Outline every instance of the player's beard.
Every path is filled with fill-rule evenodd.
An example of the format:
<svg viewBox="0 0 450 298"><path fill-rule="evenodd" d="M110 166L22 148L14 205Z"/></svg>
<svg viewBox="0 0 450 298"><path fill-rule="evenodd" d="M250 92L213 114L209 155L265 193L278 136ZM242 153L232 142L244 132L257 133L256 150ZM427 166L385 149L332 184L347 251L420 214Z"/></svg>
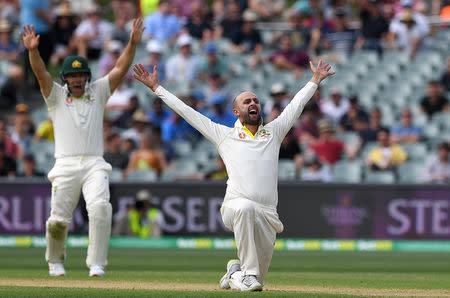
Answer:
<svg viewBox="0 0 450 298"><path fill-rule="evenodd" d="M251 117L251 115L247 112L244 117L244 121L246 124L253 125L260 125L262 122L262 118L259 112L258 111L256 117Z"/></svg>

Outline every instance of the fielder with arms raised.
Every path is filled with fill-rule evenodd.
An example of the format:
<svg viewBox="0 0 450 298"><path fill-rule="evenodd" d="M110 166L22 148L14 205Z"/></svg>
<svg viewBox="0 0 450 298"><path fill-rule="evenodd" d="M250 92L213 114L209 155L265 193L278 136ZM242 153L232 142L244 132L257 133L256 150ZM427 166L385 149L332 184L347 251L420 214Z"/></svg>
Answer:
<svg viewBox="0 0 450 298"><path fill-rule="evenodd" d="M63 62L61 74L63 86L53 81L51 76L46 69L38 51L39 35L36 36L34 27L29 25L23 27L22 39L25 46L29 51L29 57L32 69L37 78L54 126L55 138L55 165L47 176L52 183L50 216L46 223L46 233L47 247L45 256L48 263L50 276L64 276L65 243L73 212L78 202L81 190L83 192L89 219L89 244L86 263L90 270L89 276L105 276L104 268L107 264L108 245L110 236L112 211L109 190L109 174L112 166L103 160L103 120L104 110L107 100L120 83L133 61L137 44L140 42L143 30L141 19L135 19L127 46L113 69L104 77L90 83L91 73L85 58L78 56L69 56Z"/></svg>
<svg viewBox="0 0 450 298"><path fill-rule="evenodd" d="M229 178L227 182L227 189L221 209L222 218L226 227L234 232L239 260L231 260L227 265L227 272L220 281L220 287L224 289L235 289L243 291L258 291L262 290L266 274L272 257L276 234L282 232L283 226L278 217L277 210L278 196L277 192L278 158L280 145L285 136L299 117L305 105L312 96L322 80L331 75L330 66L319 61L317 68L310 63L313 74L311 79L295 96L279 117L266 125L262 125L261 108L260 103L256 95L251 92L243 92L236 97L233 103L233 112L238 118L233 128L217 124L188 106L175 96L159 85L156 66L151 74L141 65L135 65L133 69L134 78L142 82L155 92L164 102L206 137L210 141L216 145L219 153L225 163Z"/></svg>

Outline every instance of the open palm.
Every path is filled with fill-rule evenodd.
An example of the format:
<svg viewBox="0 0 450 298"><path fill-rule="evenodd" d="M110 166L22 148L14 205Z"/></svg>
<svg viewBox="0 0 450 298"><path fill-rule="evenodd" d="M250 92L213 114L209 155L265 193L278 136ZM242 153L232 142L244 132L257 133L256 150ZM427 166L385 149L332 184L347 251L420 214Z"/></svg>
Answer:
<svg viewBox="0 0 450 298"><path fill-rule="evenodd" d="M322 65L322 60L319 60L318 65L316 66L313 65L311 61L310 62L310 66L313 73L319 80L319 82L323 80L329 76L331 76L335 74L335 72L330 72L331 66L327 63L324 65Z"/></svg>
<svg viewBox="0 0 450 298"><path fill-rule="evenodd" d="M159 85L158 78L158 74L156 64L153 69L153 73L149 73L142 64L135 64L133 68L133 77L141 82L150 88L151 88L154 92Z"/></svg>
<svg viewBox="0 0 450 298"><path fill-rule="evenodd" d="M32 25L27 24L26 26L23 26L23 29L24 33L21 33L24 45L28 50L32 50L37 48L39 44L39 41L40 35L36 35L34 26Z"/></svg>

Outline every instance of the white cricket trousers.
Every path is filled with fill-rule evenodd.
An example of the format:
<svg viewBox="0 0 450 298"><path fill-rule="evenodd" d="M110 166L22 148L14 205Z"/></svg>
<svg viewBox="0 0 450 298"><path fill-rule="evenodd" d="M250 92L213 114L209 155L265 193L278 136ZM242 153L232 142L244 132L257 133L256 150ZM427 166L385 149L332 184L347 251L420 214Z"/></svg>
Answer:
<svg viewBox="0 0 450 298"><path fill-rule="evenodd" d="M86 262L87 266L96 265L107 266L107 261L108 247L111 231L111 222L112 208L110 203L109 180L109 174L112 168L101 156L77 156L75 157L65 157L56 159L55 165L49 173L48 177L52 184L51 199L51 212L46 224L46 238L47 242L46 255L47 262L52 263L60 263L64 262L66 254L66 240L67 234L72 218L73 212L77 205L81 191L83 192L89 219L89 243Z"/></svg>
<svg viewBox="0 0 450 298"><path fill-rule="evenodd" d="M237 249L237 253L240 260L242 275L255 275L260 283L263 284L271 261L276 237L276 233L283 232L283 225L279 219L275 208L271 208L250 200L243 198L235 198L224 202L221 208L222 219L226 227L234 233Z"/></svg>

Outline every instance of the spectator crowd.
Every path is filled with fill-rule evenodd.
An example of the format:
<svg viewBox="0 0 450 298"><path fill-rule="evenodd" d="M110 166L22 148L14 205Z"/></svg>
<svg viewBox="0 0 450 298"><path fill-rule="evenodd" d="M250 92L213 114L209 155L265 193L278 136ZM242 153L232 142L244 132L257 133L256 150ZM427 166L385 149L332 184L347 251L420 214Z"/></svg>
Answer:
<svg viewBox="0 0 450 298"><path fill-rule="evenodd" d="M39 51L53 75L58 76L63 58L73 54L88 57L94 75L103 76L113 68L128 39L132 19L140 15L144 21L144 41L140 46L135 60L151 71L157 65L160 82L174 92L190 106L221 125L233 126L237 119L231 112L233 97L243 89L255 89L263 104L264 120L268 123L280 114L308 75L310 60L325 59L340 69L356 53L370 51L381 57L390 53L405 54L409 64L434 45L432 37L438 31L449 32L444 13L450 5L449 1L429 0L296 0L191 0L115 0L111 1L79 0L0 0L0 177L43 177L52 164L41 150L51 154L51 146L41 145L54 143L52 121L45 116L33 117L43 108L34 99L41 97L19 38L22 24L33 24L40 37ZM294 168L293 180L332 182L336 174L333 167L342 162L359 162L366 172L391 172L399 179L401 164L420 159L424 168L420 182L450 183L449 143L450 139L449 103L450 81L450 47L446 48L443 71L423 86L424 94L418 104L405 106L388 126L383 107L375 106L370 109L360 101L361 94L352 93L340 85L318 90L305 108L297 123L281 144L280 159L288 161ZM186 121L166 107L161 100L146 92L128 74L107 103L104 124L105 160L111 164L118 179L133 179L133 172L153 172L154 179L167 180L192 179L226 179L227 175L222 161L206 142ZM436 120L440 131L445 130L449 138L429 139ZM136 217L148 215L143 199L134 205ZM425 145L430 157L417 158L416 148ZM434 28L427 17L442 15L442 24ZM286 76L292 76L295 83L290 86ZM425 119L420 124L415 118Z"/></svg>

